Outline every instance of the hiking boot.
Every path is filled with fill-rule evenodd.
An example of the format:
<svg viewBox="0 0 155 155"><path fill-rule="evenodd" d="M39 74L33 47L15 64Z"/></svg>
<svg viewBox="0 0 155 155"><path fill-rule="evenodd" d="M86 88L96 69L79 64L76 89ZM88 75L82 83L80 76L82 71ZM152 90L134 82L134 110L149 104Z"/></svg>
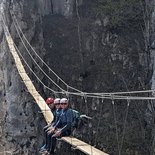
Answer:
<svg viewBox="0 0 155 155"><path fill-rule="evenodd" d="M42 146L39 151L40 153L46 151L46 144Z"/></svg>
<svg viewBox="0 0 155 155"><path fill-rule="evenodd" d="M44 153L42 152L48 151L46 149L42 149L38 152L40 153Z"/></svg>
<svg viewBox="0 0 155 155"><path fill-rule="evenodd" d="M49 153L46 149L45 151L41 152L42 155L47 155Z"/></svg>
<svg viewBox="0 0 155 155"><path fill-rule="evenodd" d="M54 153L49 153L49 152L45 155L54 155Z"/></svg>

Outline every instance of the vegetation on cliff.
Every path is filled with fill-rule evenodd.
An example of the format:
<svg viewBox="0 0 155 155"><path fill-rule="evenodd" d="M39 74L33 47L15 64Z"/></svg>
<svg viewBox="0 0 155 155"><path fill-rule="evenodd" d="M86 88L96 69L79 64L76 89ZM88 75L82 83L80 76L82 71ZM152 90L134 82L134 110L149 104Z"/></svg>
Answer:
<svg viewBox="0 0 155 155"><path fill-rule="evenodd" d="M99 0L97 4L97 5L96 9L98 13L103 14L109 18L109 26L114 27L120 27L124 26L129 27L134 25L135 26L139 26L140 22L141 24L143 20L143 6L142 1L136 0L116 0L118 1L110 0Z"/></svg>

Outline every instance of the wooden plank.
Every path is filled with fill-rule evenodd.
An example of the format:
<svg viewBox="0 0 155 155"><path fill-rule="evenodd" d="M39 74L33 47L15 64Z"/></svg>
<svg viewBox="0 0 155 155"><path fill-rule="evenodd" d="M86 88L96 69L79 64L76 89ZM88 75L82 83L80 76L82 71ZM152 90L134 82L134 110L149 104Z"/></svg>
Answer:
<svg viewBox="0 0 155 155"><path fill-rule="evenodd" d="M83 152L88 155L108 155L108 154L101 151L102 150L97 149L94 147L76 138L72 137L62 137L61 139L68 143L77 149Z"/></svg>
<svg viewBox="0 0 155 155"><path fill-rule="evenodd" d="M31 80L27 74L23 66L19 56L18 55L18 54L14 46L13 40L12 39L10 35L9 36L5 30L5 34L6 38L10 51L13 56L15 63L15 64L20 75L27 88L27 89L33 97L35 100L37 104L41 110L47 123L49 124L53 119L53 115L49 108L42 97L41 96L37 91L34 86Z"/></svg>

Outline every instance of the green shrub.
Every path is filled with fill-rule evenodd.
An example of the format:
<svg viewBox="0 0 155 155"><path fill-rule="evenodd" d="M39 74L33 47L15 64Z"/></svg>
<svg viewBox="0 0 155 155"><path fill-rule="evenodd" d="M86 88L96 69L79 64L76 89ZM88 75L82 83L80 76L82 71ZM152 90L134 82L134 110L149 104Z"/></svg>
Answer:
<svg viewBox="0 0 155 155"><path fill-rule="evenodd" d="M142 1L140 0L98 0L97 5L95 10L96 10L98 14L101 14L107 16L109 19L109 26L112 27L123 27L121 26L129 27L131 26L136 27L140 25L138 24L143 24L143 8Z"/></svg>

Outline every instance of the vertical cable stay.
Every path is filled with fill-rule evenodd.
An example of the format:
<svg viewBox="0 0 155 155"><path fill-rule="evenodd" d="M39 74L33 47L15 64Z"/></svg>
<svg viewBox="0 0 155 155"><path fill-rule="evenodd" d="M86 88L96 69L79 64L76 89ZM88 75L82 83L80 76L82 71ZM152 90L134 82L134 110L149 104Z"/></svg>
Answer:
<svg viewBox="0 0 155 155"><path fill-rule="evenodd" d="M84 97L84 101L86 108L86 114L89 115L89 111L87 99L87 97L84 93L83 99Z"/></svg>
<svg viewBox="0 0 155 155"><path fill-rule="evenodd" d="M72 132L71 133L71 146L73 142L73 136L72 138L73 132L73 130L76 130L72 128L74 127L71 127ZM68 95L67 97L69 101L69 104L70 102L71 95L70 97L68 93L67 95ZM73 109L72 104L69 105L71 106L71 109ZM68 88L67 86L67 90L68 92ZM76 146L75 145L75 147L76 147Z"/></svg>
<svg viewBox="0 0 155 155"><path fill-rule="evenodd" d="M118 130L117 123L116 114L115 107L115 103L112 97L112 101L113 111L114 119L116 131L116 137L118 150L118 154L120 151L120 147L119 140ZM120 155L121 154L119 154L119 155Z"/></svg>
<svg viewBox="0 0 155 155"><path fill-rule="evenodd" d="M98 134L99 130L98 132L101 121L102 110L103 112L102 108L103 110L103 105L102 103L101 105L101 106L99 114L99 118L97 123L96 136L94 141L94 145L96 145L97 141ZM104 99L102 99L102 102L103 104Z"/></svg>
<svg viewBox="0 0 155 155"><path fill-rule="evenodd" d="M127 117L128 115L128 111L130 104L130 100L127 100L127 105L125 117L123 127L123 132L121 141L120 146L120 148L119 155L121 155L122 148L124 140L126 128Z"/></svg>
<svg viewBox="0 0 155 155"><path fill-rule="evenodd" d="M87 103L87 97L84 93L84 97L83 95L85 103Z"/></svg>
<svg viewBox="0 0 155 155"><path fill-rule="evenodd" d="M103 97L101 102L104 103L104 99Z"/></svg>
<svg viewBox="0 0 155 155"><path fill-rule="evenodd" d="M67 85L66 97L69 98L69 87Z"/></svg>
<svg viewBox="0 0 155 155"><path fill-rule="evenodd" d="M129 104L130 106L130 101L128 97L127 98L127 106L126 110L125 117L123 125L123 131L121 140L120 145L119 155L121 155L121 153L123 145L125 135L126 127L126 123L128 114ZM121 75L123 81L125 85L127 91L129 92L128 86L123 76ZM128 94L131 96L131 93Z"/></svg>

